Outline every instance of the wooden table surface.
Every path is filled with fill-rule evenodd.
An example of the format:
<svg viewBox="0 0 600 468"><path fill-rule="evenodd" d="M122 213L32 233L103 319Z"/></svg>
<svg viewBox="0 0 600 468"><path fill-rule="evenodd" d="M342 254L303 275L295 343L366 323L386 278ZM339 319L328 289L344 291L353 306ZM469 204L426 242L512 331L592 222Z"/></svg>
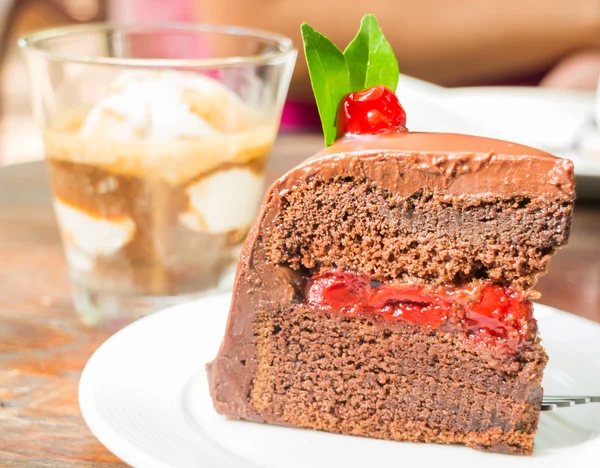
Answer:
<svg viewBox="0 0 600 468"><path fill-rule="evenodd" d="M50 194L44 164L39 162L0 168L0 467L57 467L61 466L92 467L122 466L121 462L98 442L86 426L79 412L77 390L80 373L91 354L108 336L107 332L87 328L78 321L70 301L67 270L50 202ZM549 274L540 280L537 288L542 294L541 302L600 322L600 204L586 204L576 206L570 243L554 257ZM322 144L320 138L308 136L285 136L278 141L269 168L269 178L274 178L318 149Z"/></svg>

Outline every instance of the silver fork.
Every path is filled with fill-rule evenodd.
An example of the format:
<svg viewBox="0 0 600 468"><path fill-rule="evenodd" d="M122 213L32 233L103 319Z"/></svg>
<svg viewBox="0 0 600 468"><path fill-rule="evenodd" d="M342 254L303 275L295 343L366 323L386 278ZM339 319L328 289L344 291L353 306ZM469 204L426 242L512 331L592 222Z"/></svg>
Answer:
<svg viewBox="0 0 600 468"><path fill-rule="evenodd" d="M541 411L551 411L555 410L559 408L591 403L600 403L600 396L554 396L544 395L542 400Z"/></svg>

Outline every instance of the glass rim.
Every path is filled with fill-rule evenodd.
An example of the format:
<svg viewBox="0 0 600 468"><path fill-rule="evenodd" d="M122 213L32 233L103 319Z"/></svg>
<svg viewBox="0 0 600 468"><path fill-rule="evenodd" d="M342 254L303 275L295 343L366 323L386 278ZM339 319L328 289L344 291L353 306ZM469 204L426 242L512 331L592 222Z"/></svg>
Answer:
<svg viewBox="0 0 600 468"><path fill-rule="evenodd" d="M287 57L297 52L292 40L286 36L258 29L227 25L219 25L200 23L167 22L134 24L122 24L107 22L98 22L39 30L21 36L17 42L18 46L25 51L33 51L50 60L96 65L104 65L138 67L195 67L210 68L255 65L275 64L284 62ZM276 45L277 50L259 54L212 58L137 58L98 56L91 57L86 55L59 53L43 49L41 46L46 40L89 32L106 31L146 31L156 30L177 31L203 33L213 33L257 39Z"/></svg>

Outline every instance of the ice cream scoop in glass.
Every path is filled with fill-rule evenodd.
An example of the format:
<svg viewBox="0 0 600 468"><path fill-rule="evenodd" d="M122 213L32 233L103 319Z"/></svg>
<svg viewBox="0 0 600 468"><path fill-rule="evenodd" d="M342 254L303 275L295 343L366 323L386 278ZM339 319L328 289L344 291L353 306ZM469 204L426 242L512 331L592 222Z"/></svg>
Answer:
<svg viewBox="0 0 600 468"><path fill-rule="evenodd" d="M255 216L263 194L265 164L275 138L296 55L291 40L275 34L231 27L196 25L121 27L99 24L48 30L20 38L29 64L35 113L42 127L53 192L55 210L71 274L74 306L86 323L116 328L147 313L229 285L241 244Z"/></svg>

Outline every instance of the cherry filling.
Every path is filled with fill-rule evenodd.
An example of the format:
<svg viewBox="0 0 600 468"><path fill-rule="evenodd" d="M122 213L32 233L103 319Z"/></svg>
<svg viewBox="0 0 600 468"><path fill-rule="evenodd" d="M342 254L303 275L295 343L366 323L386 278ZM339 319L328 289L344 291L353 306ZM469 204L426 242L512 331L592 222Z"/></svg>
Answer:
<svg viewBox="0 0 600 468"><path fill-rule="evenodd" d="M318 310L326 312L335 312L345 316L366 315L375 315L387 321L403 321L432 329L458 329L466 332L473 341L495 345L502 344L515 347L535 339L536 329L531 301L521 296L516 290L491 283L473 289L438 287L433 288L371 281L365 276L346 272L330 272L311 277L307 284L306 297L307 303Z"/></svg>

